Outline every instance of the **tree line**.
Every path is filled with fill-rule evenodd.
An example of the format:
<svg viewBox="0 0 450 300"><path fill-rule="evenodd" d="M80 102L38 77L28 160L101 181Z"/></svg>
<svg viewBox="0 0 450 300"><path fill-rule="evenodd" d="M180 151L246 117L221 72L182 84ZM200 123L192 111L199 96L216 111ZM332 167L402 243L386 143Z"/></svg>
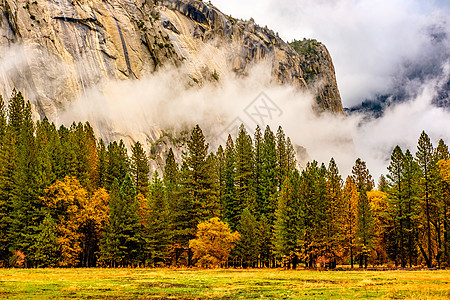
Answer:
<svg viewBox="0 0 450 300"><path fill-rule="evenodd" d="M143 266L191 265L211 261L204 257L214 250L214 243L209 244L210 250L192 252L192 245L202 246L198 233L208 236L208 228L227 228L235 232L225 248L218 249L221 265L232 267L296 267L299 263L310 268L321 266L334 267L338 264L357 264L361 267L390 264L398 266L448 266L450 262L448 224L450 193L450 158L448 148L441 139L435 149L424 131L419 139L415 156L407 149L404 153L398 145L393 150L387 176L381 176L377 190L364 161L357 158L351 176L343 180L333 158L326 166L315 161L309 162L303 170L298 170L294 148L280 126L275 134L268 125L263 131L258 126L252 138L243 125L235 139L229 136L225 145L212 152L199 125L193 128L180 163L176 161L172 148L168 152L163 173L149 175L149 158L139 141L131 146L130 155L123 141L106 143L97 139L90 124L74 123L68 128L64 126L57 128L45 118L33 123L30 103L25 100L20 92L14 92L7 105L0 96L0 257L2 266L48 267Z"/></svg>

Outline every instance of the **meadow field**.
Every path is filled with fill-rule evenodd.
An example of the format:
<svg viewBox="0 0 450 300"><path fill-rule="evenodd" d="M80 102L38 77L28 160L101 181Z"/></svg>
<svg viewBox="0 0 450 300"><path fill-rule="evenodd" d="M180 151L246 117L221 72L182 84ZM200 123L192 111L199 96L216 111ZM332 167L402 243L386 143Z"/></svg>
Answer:
<svg viewBox="0 0 450 300"><path fill-rule="evenodd" d="M253 299L257 298L280 299L353 299L375 298L398 299L450 299L450 271L325 271L262 269L241 270L229 269L206 270L186 269L109 269L93 268L91 269L0 269L0 298L9 299L163 299Z"/></svg>

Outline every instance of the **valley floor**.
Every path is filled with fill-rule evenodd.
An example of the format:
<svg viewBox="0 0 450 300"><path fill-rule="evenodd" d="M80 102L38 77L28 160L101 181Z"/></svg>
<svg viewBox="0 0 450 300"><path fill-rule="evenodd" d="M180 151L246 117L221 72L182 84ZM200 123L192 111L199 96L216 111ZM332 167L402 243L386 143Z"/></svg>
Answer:
<svg viewBox="0 0 450 300"><path fill-rule="evenodd" d="M450 270L424 271L324 271L265 269L238 270L232 269L205 270L185 269L109 269L93 268L91 269L0 269L0 298L13 299L59 299L63 298L78 299L240 299L262 298L275 299L356 299L367 298L450 299Z"/></svg>

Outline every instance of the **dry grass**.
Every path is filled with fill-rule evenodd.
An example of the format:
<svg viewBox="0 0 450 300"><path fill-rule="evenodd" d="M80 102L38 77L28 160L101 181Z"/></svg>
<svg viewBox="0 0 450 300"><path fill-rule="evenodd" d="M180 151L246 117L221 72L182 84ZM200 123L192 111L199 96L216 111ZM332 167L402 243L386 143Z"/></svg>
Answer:
<svg viewBox="0 0 450 300"><path fill-rule="evenodd" d="M211 270L173 269L96 269L0 269L0 297L11 299L58 299L62 298L81 299L245 299L259 298L280 299L349 299L375 298L398 299L450 299L450 271L322 271L311 271L307 270L289 271L274 269L234 270L229 269Z"/></svg>

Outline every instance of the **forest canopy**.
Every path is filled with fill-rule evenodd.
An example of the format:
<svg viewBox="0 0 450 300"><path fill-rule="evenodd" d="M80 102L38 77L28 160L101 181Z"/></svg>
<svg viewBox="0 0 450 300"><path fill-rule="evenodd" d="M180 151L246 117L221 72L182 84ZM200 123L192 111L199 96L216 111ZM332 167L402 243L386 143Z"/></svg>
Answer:
<svg viewBox="0 0 450 300"><path fill-rule="evenodd" d="M321 266L332 268L339 264L358 264L361 268L369 265L422 266L450 266L449 244L450 157L447 145L441 139L435 148L426 132L421 132L416 151L394 146L386 176L381 176L377 189L364 160L357 158L350 177L343 179L333 158L327 165L313 160L301 171L297 165L293 145L280 126L275 133L268 125L265 129L257 127L253 136L242 125L236 138L229 136L225 145L211 150L199 125L193 128L187 141L187 149L180 162L176 162L173 148L168 152L162 174L149 174L149 156L138 141L128 150L122 140L106 144L96 137L90 124L74 123L68 128L64 126L57 127L46 118L35 123L32 119L31 106L19 92L14 92L7 105L0 96L0 266L46 267L141 266L217 265L243 267L295 267L300 264L312 268Z"/></svg>

